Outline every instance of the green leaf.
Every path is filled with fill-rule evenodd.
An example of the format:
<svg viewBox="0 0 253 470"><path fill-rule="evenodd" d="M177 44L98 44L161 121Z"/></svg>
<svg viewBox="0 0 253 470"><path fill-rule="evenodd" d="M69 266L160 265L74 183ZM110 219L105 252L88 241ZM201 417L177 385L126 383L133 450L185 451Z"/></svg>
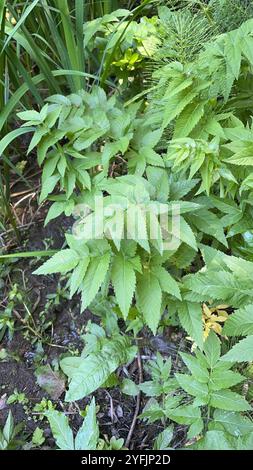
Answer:
<svg viewBox="0 0 253 470"><path fill-rule="evenodd" d="M74 440L72 431L69 425L68 418L62 413L55 410L45 411L45 415L48 420L57 446L62 450L74 450Z"/></svg>
<svg viewBox="0 0 253 470"><path fill-rule="evenodd" d="M10 132L6 135L0 140L0 155L2 155L7 147L11 144L10 143L18 137L29 132L35 131L34 130L34 128L30 127L28 128L19 128L14 130Z"/></svg>
<svg viewBox="0 0 253 470"><path fill-rule="evenodd" d="M75 251L71 249L66 249L58 252L53 255L53 257L46 261L41 267L36 270L33 274L39 275L43 275L55 273L61 273L63 274L75 268L79 261L79 257Z"/></svg>
<svg viewBox="0 0 253 470"><path fill-rule="evenodd" d="M192 439L197 436L201 434L204 427L204 423L202 418L200 418L198 419L190 425L190 426L187 433L187 437L188 439Z"/></svg>
<svg viewBox="0 0 253 470"><path fill-rule="evenodd" d="M253 432L253 424L252 420L238 413L231 411L225 411L216 409L213 417L216 423L220 423L225 429L228 433L236 437L243 436Z"/></svg>
<svg viewBox="0 0 253 470"><path fill-rule="evenodd" d="M125 364L129 359L129 354L137 351L132 349L131 350L129 339L118 335L108 340L104 340L104 344L100 352L96 353L90 353L87 357L83 358L78 367L74 367L74 372L70 373L71 379L69 389L66 394L65 400L69 402L81 399L86 396L94 392L98 388L102 386L110 376L121 364ZM68 358L66 358L61 361L60 365L68 374L71 368L68 361L67 368L64 366Z"/></svg>
<svg viewBox="0 0 253 470"><path fill-rule="evenodd" d="M154 334L155 334L158 327L161 316L162 294L161 288L159 282L154 274L153 275L150 271L144 272L143 275L137 275L137 305L143 315L145 323L146 323Z"/></svg>
<svg viewBox="0 0 253 470"><path fill-rule="evenodd" d="M139 389L148 396L151 397L159 396L163 393L163 389L162 385L157 382L153 381L146 381L139 385Z"/></svg>
<svg viewBox="0 0 253 470"><path fill-rule="evenodd" d="M166 95L166 99L170 100L166 104L164 112L163 125L164 128L168 126L168 124L184 110L188 104L190 104L199 92L196 87L195 91L190 88L190 90L187 89L180 91L172 96L173 97L167 96ZM187 80L185 80L186 84ZM189 84L190 86L190 81Z"/></svg>
<svg viewBox="0 0 253 470"><path fill-rule="evenodd" d="M187 332L196 342L201 350L203 346L203 333L202 314L202 310L200 304L191 302L183 302L179 305L178 312L179 320L183 327Z"/></svg>
<svg viewBox="0 0 253 470"><path fill-rule="evenodd" d="M252 335L242 340L238 343L220 359L223 361L240 362L250 361L249 362L253 360L253 335Z"/></svg>
<svg viewBox="0 0 253 470"><path fill-rule="evenodd" d="M232 273L226 271L216 270L208 270L208 271L186 276L184 279L184 285L192 292L186 295L185 297L190 300L206 301L206 299L225 301L234 305L235 306L242 306L242 303L249 302L250 296L252 299L253 293L251 288L249 279L241 279L237 277Z"/></svg>
<svg viewBox="0 0 253 470"><path fill-rule="evenodd" d="M199 408L192 405L182 405L173 410L168 412L167 415L169 418L179 424L191 425L193 423L201 418L201 412Z"/></svg>
<svg viewBox="0 0 253 470"><path fill-rule="evenodd" d="M36 427L35 431L33 433L32 438L32 442L36 447L39 446L40 446L45 442L44 431L38 427Z"/></svg>
<svg viewBox="0 0 253 470"><path fill-rule="evenodd" d="M197 125L204 113L204 102L193 102L186 106L186 107L180 115L176 122L173 138L180 138L187 137L194 128Z"/></svg>
<svg viewBox="0 0 253 470"><path fill-rule="evenodd" d="M196 213L191 214L191 218L190 220L192 224L196 226L198 230L203 232L215 238L226 247L228 246L227 241L225 237L222 224L220 220L216 215L209 211L205 209L200 210Z"/></svg>
<svg viewBox="0 0 253 470"><path fill-rule="evenodd" d="M180 386L188 393L193 396L198 397L205 399L207 398L208 394L208 388L206 384L202 383L201 383L193 378L192 376L184 374L180 374L176 373L175 376Z"/></svg>
<svg viewBox="0 0 253 470"><path fill-rule="evenodd" d="M198 359L188 354L184 353L179 353L182 358L184 362L190 371L197 380L202 383L207 383L209 380L209 373L206 367L202 365Z"/></svg>
<svg viewBox="0 0 253 470"><path fill-rule="evenodd" d="M128 206L127 217L127 235L128 239L135 240L145 251L150 252L150 249L148 239L146 219L146 215L143 210L141 206L137 204L137 205L132 204Z"/></svg>
<svg viewBox="0 0 253 470"><path fill-rule="evenodd" d="M197 251L197 247L196 240L195 236L191 228L188 224L184 219L183 217L180 217L180 240L181 240L188 245Z"/></svg>
<svg viewBox="0 0 253 470"><path fill-rule="evenodd" d="M115 291L115 295L120 308L126 321L128 314L132 301L135 289L136 282L136 278L133 266L128 259L120 254L115 256L113 261L111 275L112 283Z"/></svg>
<svg viewBox="0 0 253 470"><path fill-rule="evenodd" d="M223 334L229 336L242 336L253 335L253 304L250 304L245 307L239 309L229 316L225 323L223 330Z"/></svg>
<svg viewBox="0 0 253 470"><path fill-rule="evenodd" d="M139 417L144 420L150 422L148 423L152 423L163 418L164 418L164 412L163 410L155 398L150 398L144 408L143 411Z"/></svg>
<svg viewBox="0 0 253 470"><path fill-rule="evenodd" d="M203 350L205 354L205 357L211 369L213 369L219 360L221 352L221 348L220 341L217 336L213 331L211 331L208 336L204 344L204 348Z"/></svg>
<svg viewBox="0 0 253 470"><path fill-rule="evenodd" d="M99 290L104 280L106 275L109 268L110 260L110 253L106 253L100 257L96 257L92 259L90 263L86 272L84 280L81 285L82 297L82 306L81 308L83 312L88 305L92 302Z"/></svg>
<svg viewBox="0 0 253 470"><path fill-rule="evenodd" d="M170 185L170 196L172 200L178 200L185 196L186 195L198 184L200 180L198 179L187 180L179 178L181 179L178 181L172 181Z"/></svg>
<svg viewBox="0 0 253 470"><path fill-rule="evenodd" d="M58 175L52 175L43 182L39 201L41 204L54 189L59 180L60 180L60 176Z"/></svg>
<svg viewBox="0 0 253 470"><path fill-rule="evenodd" d="M227 438L225 433L222 431L218 431L215 430L211 431L207 431L204 437L191 446L189 447L198 450L234 450L234 448Z"/></svg>
<svg viewBox="0 0 253 470"><path fill-rule="evenodd" d="M76 436L75 441L75 450L96 450L98 442L99 436L99 429L98 424L96 418L96 408L95 399L93 398L90 405L88 406L88 410L85 418L83 423Z"/></svg>
<svg viewBox="0 0 253 470"><path fill-rule="evenodd" d="M209 385L209 389L212 390L219 390L229 388L245 380L245 376L244 378L241 374L228 370L224 370L217 368L212 371L210 378Z"/></svg>
<svg viewBox="0 0 253 470"><path fill-rule="evenodd" d="M3 429L3 436L7 443L9 443L11 440L13 435L14 429L14 422L13 417L11 411L9 411L8 416Z"/></svg>
<svg viewBox="0 0 253 470"><path fill-rule="evenodd" d="M70 287L70 297L72 298L73 296L78 290L83 280L87 270L90 261L90 257L86 257L82 259L81 259L78 264L74 269L71 275L69 283Z"/></svg>
<svg viewBox="0 0 253 470"><path fill-rule="evenodd" d="M127 395L133 396L137 396L139 393L139 389L135 382L130 379L123 379L121 387L122 392Z"/></svg>
<svg viewBox="0 0 253 470"><path fill-rule="evenodd" d="M167 450L170 448L168 447L173 437L173 425L171 425L166 428L156 437L153 448L155 450Z"/></svg>
<svg viewBox="0 0 253 470"><path fill-rule="evenodd" d="M180 290L178 284L171 275L167 272L165 268L161 266L154 266L156 267L152 268L152 272L154 273L158 280L160 284L162 291L167 293L181 300L181 295Z"/></svg>
<svg viewBox="0 0 253 470"><path fill-rule="evenodd" d="M70 379L74 376L75 372L79 367L81 364L84 358L75 356L71 356L69 357L65 357L65 358L61 360L60 365L62 370L66 376Z"/></svg>
<svg viewBox="0 0 253 470"><path fill-rule="evenodd" d="M51 220L56 218L64 212L66 205L66 203L64 202L54 202L50 208L47 214L44 224L46 226Z"/></svg>
<svg viewBox="0 0 253 470"><path fill-rule="evenodd" d="M246 411L251 410L251 407L248 403L242 396L236 393L229 390L222 390L218 391L212 392L209 403L209 405L223 410L240 411Z"/></svg>

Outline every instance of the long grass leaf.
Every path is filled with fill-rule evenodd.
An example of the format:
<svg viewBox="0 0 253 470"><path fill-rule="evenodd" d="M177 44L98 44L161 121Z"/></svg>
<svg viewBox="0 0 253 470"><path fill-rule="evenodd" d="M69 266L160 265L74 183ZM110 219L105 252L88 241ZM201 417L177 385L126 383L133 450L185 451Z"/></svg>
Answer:
<svg viewBox="0 0 253 470"><path fill-rule="evenodd" d="M77 55L77 46L74 33L73 25L70 17L70 13L67 0L55 0L57 6L59 10L61 17L64 34L65 40L66 45L71 66L75 70L79 70L79 63ZM81 89L82 84L81 83L80 77L75 77L74 79L76 90Z"/></svg>
<svg viewBox="0 0 253 470"><path fill-rule="evenodd" d="M2 155L7 147L11 144L10 143L18 137L27 133L34 131L34 128L32 127L27 127L23 128L19 128L14 130L10 132L6 135L0 140L0 155Z"/></svg>
<svg viewBox="0 0 253 470"><path fill-rule="evenodd" d="M7 259L20 258L39 257L46 257L51 256L56 253L57 253L58 250L50 250L46 251L47 250L43 251L25 252L20 252L3 255L0 254L0 259Z"/></svg>
<svg viewBox="0 0 253 470"><path fill-rule="evenodd" d="M4 17L6 4L6 0L1 0L0 5L0 23L1 25Z"/></svg>
<svg viewBox="0 0 253 470"><path fill-rule="evenodd" d="M5 43L3 50L5 49L15 34L25 21L28 16L32 11L38 3L41 0L33 0L32 4L26 8L21 17L12 30L12 31Z"/></svg>

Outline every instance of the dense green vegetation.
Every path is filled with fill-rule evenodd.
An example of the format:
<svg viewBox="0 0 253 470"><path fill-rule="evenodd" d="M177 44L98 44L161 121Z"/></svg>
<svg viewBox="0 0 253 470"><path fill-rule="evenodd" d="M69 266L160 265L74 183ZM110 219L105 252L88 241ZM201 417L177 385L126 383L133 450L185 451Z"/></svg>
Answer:
<svg viewBox="0 0 253 470"><path fill-rule="evenodd" d="M251 276L253 272L253 127L252 123L253 59L253 3L249 0L180 0L130 2L118 1L84 2L80 0L36 0L19 3L5 0L0 4L0 133L0 220L2 244L0 282L2 288L0 318L0 362L10 360L9 347L17 330L32 341L41 355L33 364L38 383L47 394L32 411L50 425L55 445L61 449L108 449L135 448L133 437L141 422L157 430L147 449L253 449L252 399L253 395L253 293ZM43 208L42 219L46 228L65 222L65 237L58 246L45 240L43 250L29 249L13 199L13 188L17 181L24 194L34 189L30 169L39 173L39 189L35 188L36 212ZM120 391L121 405L125 397L132 397L132 414L128 436L107 436L101 431L95 400L103 389ZM86 328L78 335L83 347L61 349L56 359L49 361L47 347L54 346L52 306L64 309L64 301L75 301ZM38 426L27 439L7 407L18 402L30 413L29 397L14 391L5 399L3 409L9 413L0 436L0 448L48 448L44 428ZM29 263L31 278L53 280L56 273L59 281L49 293L42 312L34 321L24 289L12 273L22 269L23 257ZM173 344L175 355L163 351L146 354L145 341L162 337ZM65 406L76 406L81 420L74 429L57 401L61 395ZM137 374L127 372L136 361Z"/></svg>

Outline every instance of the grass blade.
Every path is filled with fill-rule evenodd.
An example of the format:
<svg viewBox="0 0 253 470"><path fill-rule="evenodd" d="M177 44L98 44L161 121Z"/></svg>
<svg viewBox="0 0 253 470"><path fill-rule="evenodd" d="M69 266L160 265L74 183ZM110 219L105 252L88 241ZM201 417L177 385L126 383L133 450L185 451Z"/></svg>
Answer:
<svg viewBox="0 0 253 470"><path fill-rule="evenodd" d="M15 34L25 21L28 16L32 11L38 3L41 0L33 0L32 4L26 8L18 22L16 24L11 33L8 37L3 48L3 50L5 49Z"/></svg>

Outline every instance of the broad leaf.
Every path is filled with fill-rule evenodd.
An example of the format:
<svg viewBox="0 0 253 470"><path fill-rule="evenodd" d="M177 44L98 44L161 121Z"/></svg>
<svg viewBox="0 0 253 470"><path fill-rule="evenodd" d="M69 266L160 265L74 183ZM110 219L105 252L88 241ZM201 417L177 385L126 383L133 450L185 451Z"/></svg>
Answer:
<svg viewBox="0 0 253 470"><path fill-rule="evenodd" d="M111 277L113 286L115 291L115 295L120 308L126 321L128 314L132 301L135 289L136 282L136 278L133 266L129 260L120 254L114 257L112 268Z"/></svg>
<svg viewBox="0 0 253 470"><path fill-rule="evenodd" d="M137 275L137 305L143 315L144 320L154 334L155 334L158 327L161 316L162 293L161 288L159 282L154 274L147 270L147 272L144 271L143 275Z"/></svg>
<svg viewBox="0 0 253 470"><path fill-rule="evenodd" d="M252 361L253 359L253 335L251 335L237 343L230 351L223 356L222 356L221 360L225 361L238 362Z"/></svg>
<svg viewBox="0 0 253 470"><path fill-rule="evenodd" d="M90 405L88 406L88 410L83 423L76 436L75 441L75 450L96 450L98 442L99 436L99 430L96 418L96 408L95 399L93 398Z"/></svg>
<svg viewBox="0 0 253 470"><path fill-rule="evenodd" d="M42 275L56 273L61 273L63 274L75 268L79 261L79 257L75 251L71 249L67 249L59 251L55 254L39 268L33 274Z"/></svg>
<svg viewBox="0 0 253 470"><path fill-rule="evenodd" d="M45 415L49 421L52 432L57 445L61 450L74 450L74 440L72 431L69 425L68 418L62 413L55 410L45 411Z"/></svg>

